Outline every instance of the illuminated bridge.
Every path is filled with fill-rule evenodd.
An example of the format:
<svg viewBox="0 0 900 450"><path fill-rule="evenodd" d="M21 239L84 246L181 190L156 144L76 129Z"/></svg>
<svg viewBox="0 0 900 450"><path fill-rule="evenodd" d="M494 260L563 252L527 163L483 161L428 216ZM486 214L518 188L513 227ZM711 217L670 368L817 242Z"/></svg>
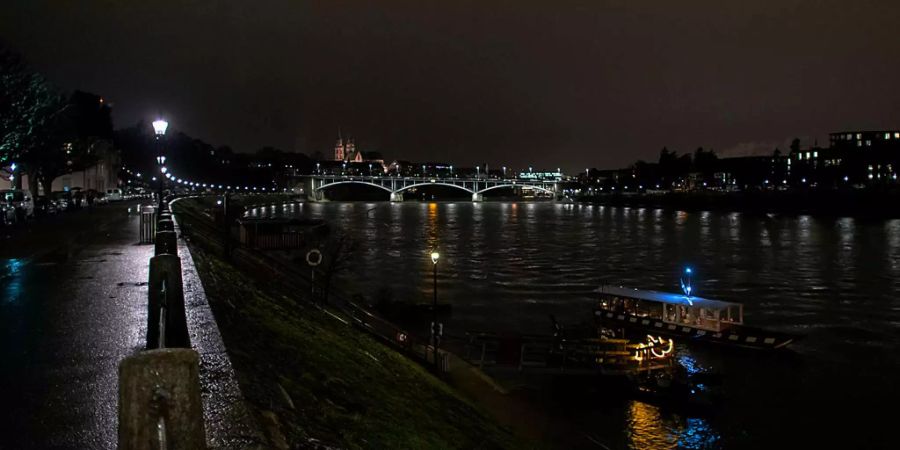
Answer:
<svg viewBox="0 0 900 450"><path fill-rule="evenodd" d="M428 186L446 186L462 190L471 194L472 201L482 201L484 193L495 189L506 188L516 188L531 189L548 193L556 197L559 192L558 180L544 180L488 178L423 177L359 176L333 175L314 175L305 178L307 194L310 200L316 201L325 200L324 191L333 186L352 184L373 186L387 191L390 195L390 201L402 201L404 192L410 189Z"/></svg>

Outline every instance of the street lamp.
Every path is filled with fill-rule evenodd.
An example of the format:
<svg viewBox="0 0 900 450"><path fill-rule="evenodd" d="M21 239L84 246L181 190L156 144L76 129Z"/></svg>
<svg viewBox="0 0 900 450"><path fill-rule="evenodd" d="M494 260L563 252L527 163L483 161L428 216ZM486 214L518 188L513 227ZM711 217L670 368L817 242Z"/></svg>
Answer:
<svg viewBox="0 0 900 450"><path fill-rule="evenodd" d="M151 123L154 130L156 146L157 146L157 161L161 172L164 173L163 167L165 163L166 157L162 155L162 139L167 131L168 124L165 120L157 119ZM161 176L158 181L159 212L163 210L163 181Z"/></svg>
<svg viewBox="0 0 900 450"><path fill-rule="evenodd" d="M438 353L438 348L439 344L438 337L439 326L437 320L438 320L437 313L437 265L440 255L436 250L433 250L430 255L433 266L433 308L432 306L433 317L431 329L433 349L433 359L436 370L439 370Z"/></svg>

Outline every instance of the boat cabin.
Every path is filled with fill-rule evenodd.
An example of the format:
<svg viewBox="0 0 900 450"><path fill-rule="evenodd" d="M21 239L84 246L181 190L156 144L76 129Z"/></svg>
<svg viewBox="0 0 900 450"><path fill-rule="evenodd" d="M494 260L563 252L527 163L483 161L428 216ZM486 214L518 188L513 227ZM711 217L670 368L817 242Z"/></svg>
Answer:
<svg viewBox="0 0 900 450"><path fill-rule="evenodd" d="M596 291L600 296L599 309L620 314L657 319L673 324L717 332L723 331L731 325L743 325L743 304L733 303L680 294L609 286L603 286Z"/></svg>

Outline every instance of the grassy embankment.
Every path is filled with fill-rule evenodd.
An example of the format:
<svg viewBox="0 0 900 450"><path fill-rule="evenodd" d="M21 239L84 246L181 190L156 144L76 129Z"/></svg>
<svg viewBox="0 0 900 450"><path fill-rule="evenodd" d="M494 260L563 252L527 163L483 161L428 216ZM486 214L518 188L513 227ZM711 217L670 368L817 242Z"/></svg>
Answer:
<svg viewBox="0 0 900 450"><path fill-rule="evenodd" d="M265 276L260 277L221 259L221 251L212 245L214 237L205 245L197 215L212 202L208 199L192 199L175 203L175 216L193 216L191 251L239 379L241 387L273 447L306 448L317 442L347 448L522 448L522 442L497 424L483 411L417 364L359 331L331 317L304 301L301 293L289 291Z"/></svg>

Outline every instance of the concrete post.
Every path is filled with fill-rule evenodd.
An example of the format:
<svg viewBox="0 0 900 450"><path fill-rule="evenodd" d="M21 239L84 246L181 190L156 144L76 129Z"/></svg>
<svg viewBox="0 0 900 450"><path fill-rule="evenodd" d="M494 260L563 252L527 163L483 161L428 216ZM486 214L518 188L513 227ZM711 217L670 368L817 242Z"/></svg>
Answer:
<svg viewBox="0 0 900 450"><path fill-rule="evenodd" d="M159 348L160 334L164 331L165 347L190 347L190 340L187 328L180 260L178 256L170 254L161 254L151 258L148 288L148 326L146 348L150 349ZM161 327L165 329L161 331L160 315L162 306L165 306L165 320ZM165 279L165 293L161 290Z"/></svg>
<svg viewBox="0 0 900 450"><path fill-rule="evenodd" d="M124 359L119 366L119 399L118 448L123 450L178 449L206 449L206 445L199 377L199 356L196 351L188 349L159 349L142 352Z"/></svg>
<svg viewBox="0 0 900 450"><path fill-rule="evenodd" d="M160 231L156 233L155 242L155 255L168 254L177 255L177 239L175 231Z"/></svg>
<svg viewBox="0 0 900 450"><path fill-rule="evenodd" d="M392 192L390 195L390 201L393 202L402 202L404 201L402 192Z"/></svg>
<svg viewBox="0 0 900 450"><path fill-rule="evenodd" d="M170 219L166 219L158 221L157 226L157 231L174 231L174 224L172 220Z"/></svg>
<svg viewBox="0 0 900 450"><path fill-rule="evenodd" d="M483 194L479 193L473 193L472 196L472 201L475 202L482 202L483 200Z"/></svg>

